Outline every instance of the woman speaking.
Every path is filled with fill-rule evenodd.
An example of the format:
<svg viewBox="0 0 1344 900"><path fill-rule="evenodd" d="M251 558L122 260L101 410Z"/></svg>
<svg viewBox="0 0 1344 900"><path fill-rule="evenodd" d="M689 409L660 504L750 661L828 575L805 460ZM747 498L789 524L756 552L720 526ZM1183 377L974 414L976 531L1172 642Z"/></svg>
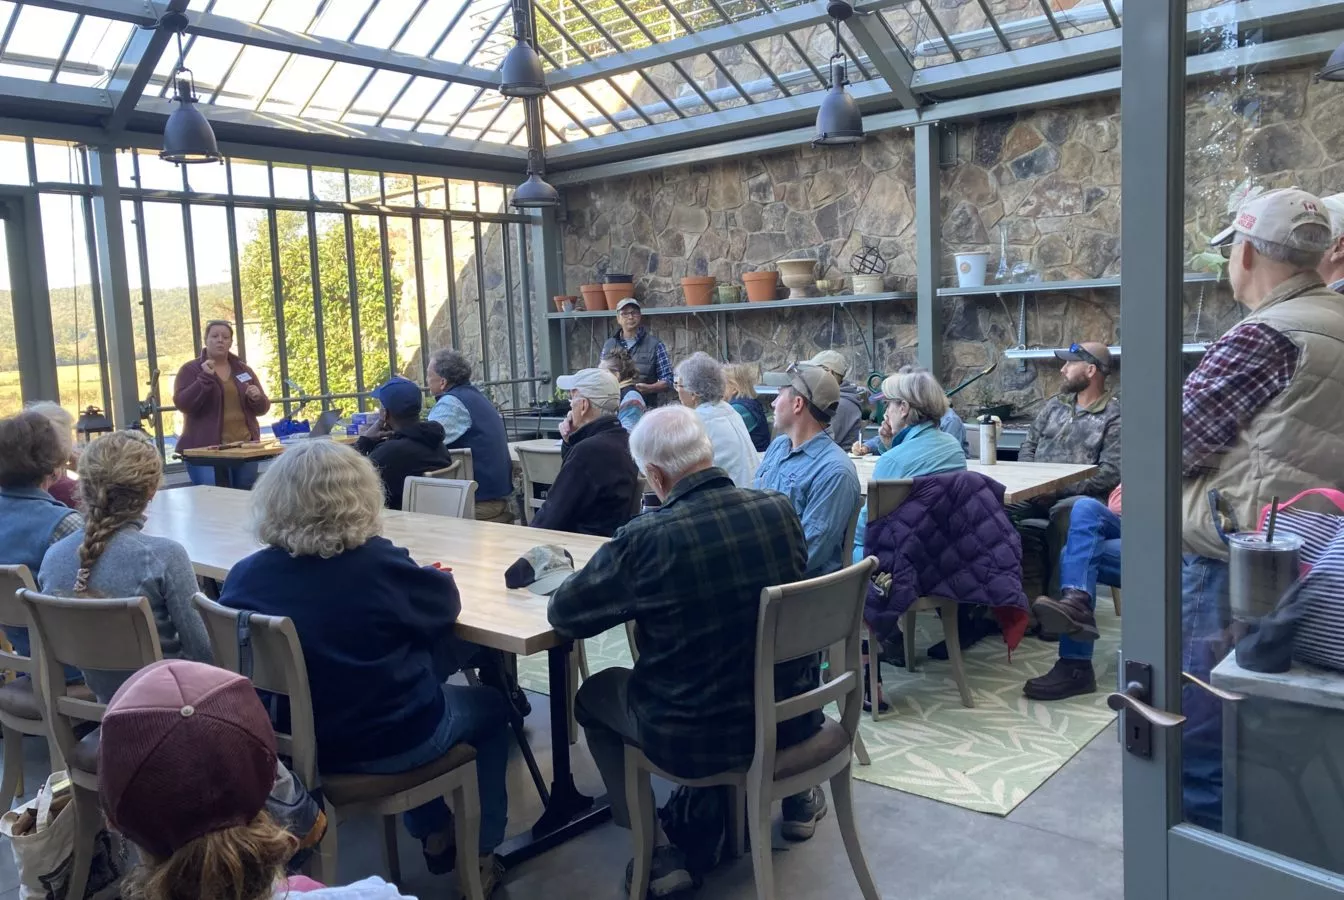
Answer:
<svg viewBox="0 0 1344 900"><path fill-rule="evenodd" d="M206 323L205 345L199 358L186 362L177 374L173 396L174 404L184 417L184 427L176 445L177 451L229 443L260 440L260 432L257 416L269 410L270 402L254 371L231 352L233 328L229 322L217 320ZM232 470L231 488L250 489L257 476L257 462L240 465ZM186 469L193 484L214 485L215 478L213 466L188 464Z"/></svg>

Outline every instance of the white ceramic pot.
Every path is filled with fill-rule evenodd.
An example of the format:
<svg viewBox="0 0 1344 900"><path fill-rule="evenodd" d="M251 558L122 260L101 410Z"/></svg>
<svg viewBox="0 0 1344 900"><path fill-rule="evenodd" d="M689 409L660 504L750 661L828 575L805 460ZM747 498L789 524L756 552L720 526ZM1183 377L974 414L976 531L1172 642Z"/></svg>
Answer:
<svg viewBox="0 0 1344 900"><path fill-rule="evenodd" d="M797 299L806 297L811 295L812 289L816 282L815 272L817 263L812 259L802 258L779 260L777 266L782 281L790 290L789 299Z"/></svg>
<svg viewBox="0 0 1344 900"><path fill-rule="evenodd" d="M985 252L971 253L955 254L955 261L958 286L963 288L984 286L987 265L990 254Z"/></svg>
<svg viewBox="0 0 1344 900"><path fill-rule="evenodd" d="M852 276L853 290L856 295L884 293L885 288L885 277L881 274L856 274Z"/></svg>

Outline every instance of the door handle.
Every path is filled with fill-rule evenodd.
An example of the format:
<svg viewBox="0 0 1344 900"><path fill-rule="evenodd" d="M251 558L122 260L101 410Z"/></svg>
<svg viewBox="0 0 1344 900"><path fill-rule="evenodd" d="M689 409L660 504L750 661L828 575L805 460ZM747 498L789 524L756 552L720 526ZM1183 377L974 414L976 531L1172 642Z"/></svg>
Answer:
<svg viewBox="0 0 1344 900"><path fill-rule="evenodd" d="M1187 720L1183 715L1158 709L1145 702L1150 693L1140 681L1135 680L1128 683L1124 691L1110 693L1106 699L1108 707L1115 711L1128 710L1141 716L1152 725L1163 728L1177 727Z"/></svg>
<svg viewBox="0 0 1344 900"><path fill-rule="evenodd" d="M1182 672L1183 679L1222 700L1230 702L1239 702L1246 699L1246 695L1216 687L1187 672Z"/></svg>

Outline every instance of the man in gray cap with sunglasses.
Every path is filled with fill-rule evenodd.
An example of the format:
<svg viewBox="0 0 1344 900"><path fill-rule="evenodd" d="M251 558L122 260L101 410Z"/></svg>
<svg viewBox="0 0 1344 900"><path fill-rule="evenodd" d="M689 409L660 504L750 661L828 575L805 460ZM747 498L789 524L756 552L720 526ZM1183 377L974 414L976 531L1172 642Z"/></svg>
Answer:
<svg viewBox="0 0 1344 900"><path fill-rule="evenodd" d="M810 578L838 571L842 566L843 544L860 499L860 485L855 467L845 451L826 432L840 402L840 386L830 371L818 365L802 363L789 367L790 385L781 388L773 406L775 427L778 435L768 448L757 471L754 486L758 489L775 490L788 496L803 525L809 553L805 577Z"/></svg>

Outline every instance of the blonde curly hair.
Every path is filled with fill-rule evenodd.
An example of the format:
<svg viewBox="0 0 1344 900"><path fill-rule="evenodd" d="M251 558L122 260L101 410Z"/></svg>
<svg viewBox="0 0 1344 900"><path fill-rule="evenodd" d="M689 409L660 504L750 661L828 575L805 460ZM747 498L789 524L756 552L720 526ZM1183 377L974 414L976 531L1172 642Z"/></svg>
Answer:
<svg viewBox="0 0 1344 900"><path fill-rule="evenodd" d="M252 493L251 509L255 534L262 543L283 549L293 556L315 556L331 558L358 547L379 533L384 500L383 483L371 462L350 447L329 440L311 439L293 445L263 473Z"/></svg>
<svg viewBox="0 0 1344 900"><path fill-rule="evenodd" d="M736 363L723 366L723 372L726 384L725 400L740 397L751 399L757 399L755 385L759 377L759 367L746 363Z"/></svg>
<svg viewBox="0 0 1344 900"><path fill-rule="evenodd" d="M78 466L80 495L85 518L84 538L78 553L79 566L73 588L76 596L86 594L93 568L118 530L143 516L160 483L163 464L157 449L138 433L120 431L104 435L91 442L81 455Z"/></svg>

